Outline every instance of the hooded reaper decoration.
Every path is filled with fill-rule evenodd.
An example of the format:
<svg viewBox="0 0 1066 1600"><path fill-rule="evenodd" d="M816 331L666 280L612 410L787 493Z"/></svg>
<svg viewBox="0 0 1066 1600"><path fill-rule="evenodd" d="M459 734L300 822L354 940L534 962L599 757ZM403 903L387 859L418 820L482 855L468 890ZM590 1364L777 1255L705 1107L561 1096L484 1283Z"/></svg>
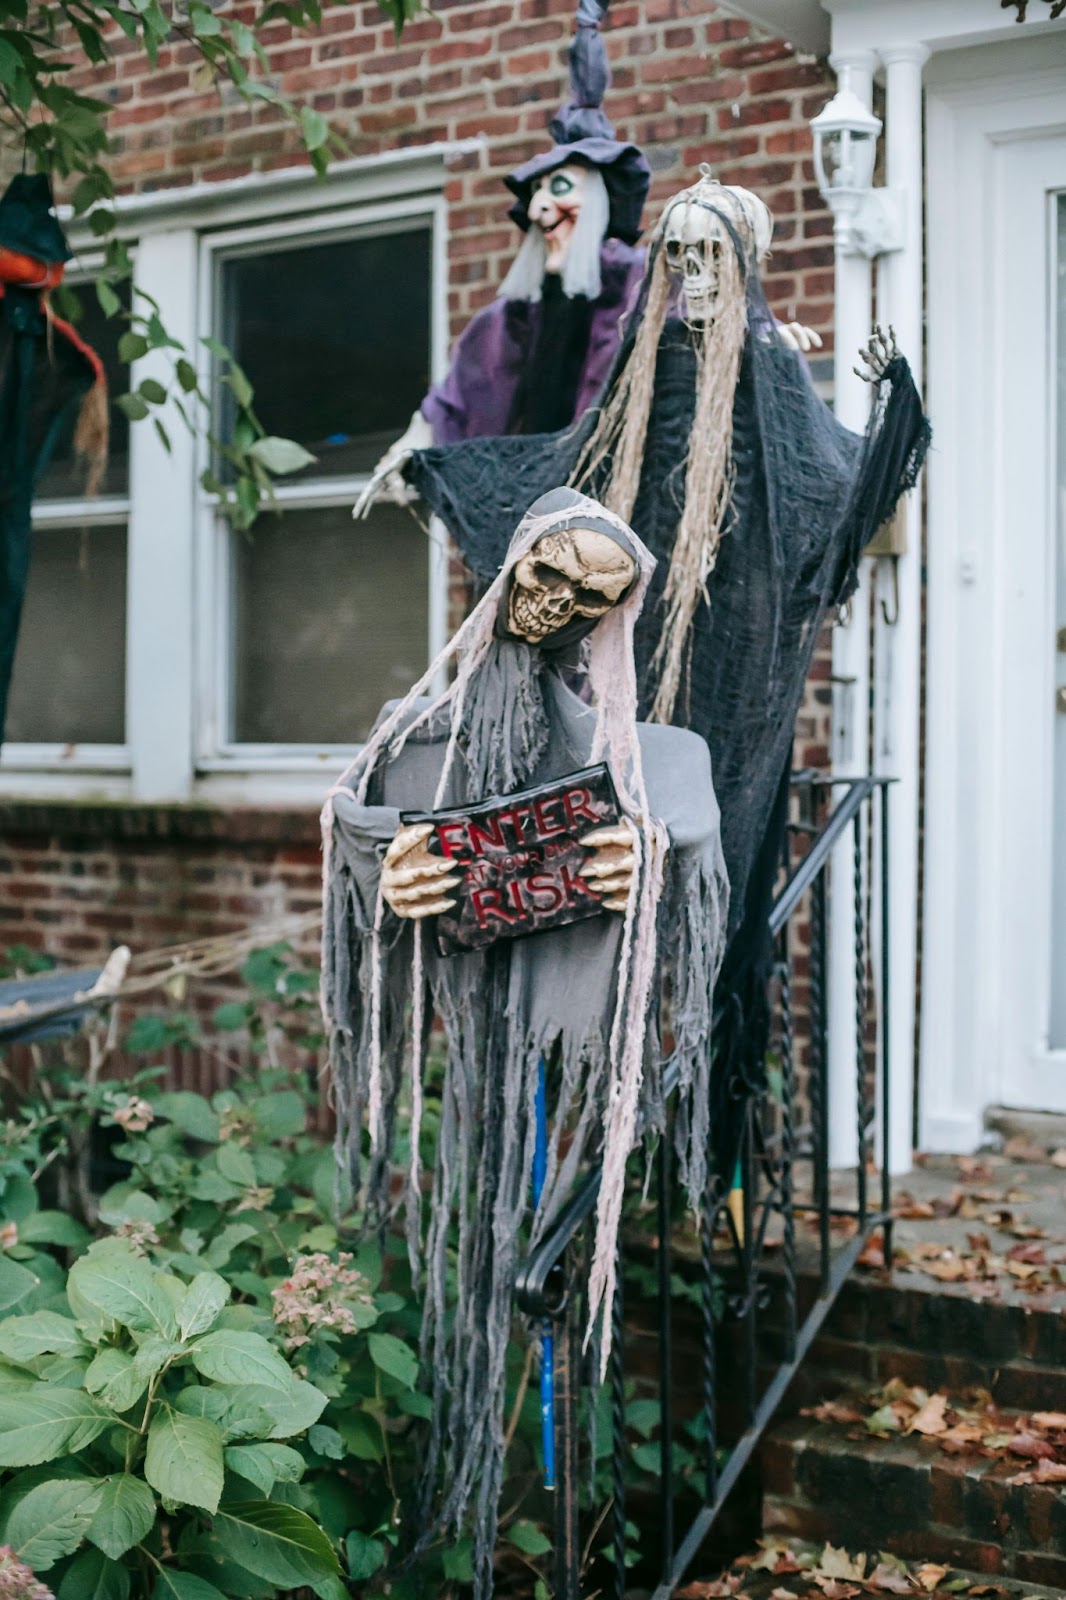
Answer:
<svg viewBox="0 0 1066 1600"><path fill-rule="evenodd" d="M601 104L611 78L600 26L610 0L579 0L576 35L570 49L571 97L549 124L554 146L514 170L504 180L514 197L509 215L526 236L494 302L477 312L458 340L445 378L429 391L404 435L384 455L356 508L357 516L377 498L407 499L398 468L412 449L470 438L513 433L538 433L567 426L593 402L606 380L620 344L620 322L638 293L644 264L644 251L635 248L651 172L638 147L618 140Z"/></svg>
<svg viewBox="0 0 1066 1600"><path fill-rule="evenodd" d="M588 490L631 524L658 561L635 633L640 713L691 727L708 740L723 823L723 846L731 890L729 940L718 990L715 1135L726 1182L737 1118L723 1114L762 1081L769 907L782 855L794 726L818 633L828 610L851 595L863 550L920 470L930 436L910 370L891 340L873 340L867 356L876 399L865 438L838 423L814 389L805 360L776 326L760 285L756 262L768 241L769 213L755 196L704 178L667 203L655 229L642 291L602 403L577 428L550 436L473 441L417 453L404 468L407 478L445 523L475 574L490 580L504 555L500 534L515 512L552 481L568 481Z"/></svg>
<svg viewBox="0 0 1066 1600"><path fill-rule="evenodd" d="M95 494L106 462L108 437L107 387L101 360L68 323L56 316L49 303L49 291L59 285L71 253L55 214L50 184L45 174L15 176L0 200L0 737L2 741L7 700L30 561L32 501L35 487L65 431L72 427L74 450L86 463L86 493Z"/></svg>
<svg viewBox="0 0 1066 1600"><path fill-rule="evenodd" d="M550 1229L583 1166L594 1157L603 1166L589 1291L590 1323L608 1335L625 1164L643 1130L663 1128L663 1067L656 1030L660 996L669 995L672 1056L680 1082L678 1141L684 1182L695 1203L705 1184L712 995L723 943L728 895L707 746L686 731L637 723L633 633L655 564L651 555L622 520L583 495L563 488L541 496L522 519L488 591L444 652L405 699L386 707L368 743L331 791L322 816L326 857L323 1004L330 1031L340 1144L357 1185L363 1119L369 1123L368 1212L373 1218L388 1203L390 1154L401 1095L413 1118L405 1199L412 1266L424 1276L423 1346L433 1386L423 1514L427 1528L458 1523L475 1509L477 1594L488 1594L504 1453L503 1404L513 1285L525 1243ZM619 799L620 825L582 835L588 858L581 874L603 905L591 918L445 957L426 934L426 920L451 906L459 879L424 847L429 827L401 825L401 812L468 805L571 774L605 762ZM445 1041L438 1147L424 1239L419 1149L424 1047L435 1014ZM544 1191L532 1216L529 1200L539 1062L546 1062L551 1131ZM454 661L454 681L436 700L424 698L437 673ZM452 1246L455 1250L455 1304L446 1291ZM589 698L570 687L577 674Z"/></svg>

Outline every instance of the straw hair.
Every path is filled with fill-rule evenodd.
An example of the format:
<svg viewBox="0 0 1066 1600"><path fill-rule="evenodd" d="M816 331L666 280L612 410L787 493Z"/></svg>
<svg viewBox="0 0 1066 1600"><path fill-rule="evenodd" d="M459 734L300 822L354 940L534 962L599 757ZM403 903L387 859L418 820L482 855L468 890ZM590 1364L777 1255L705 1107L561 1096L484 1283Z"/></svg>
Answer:
<svg viewBox="0 0 1066 1600"><path fill-rule="evenodd" d="M660 640L651 664L656 686L650 720L671 722L685 672L693 620L700 602L707 599L707 585L727 523L732 486L732 443L734 398L747 331L746 280L761 245L757 217L739 192L705 178L668 201L653 233L644 310L629 359L604 406L598 423L583 451L572 480L580 487L596 481L605 463L610 460L609 482L601 491L607 507L624 518L631 518L640 486L646 437L653 401L659 344L670 307L673 286L663 242L671 213L679 205L698 204L725 220L735 248L723 248L719 258L718 298L712 322L690 325L696 361L696 405L686 461L684 508L677 531L663 595Z"/></svg>

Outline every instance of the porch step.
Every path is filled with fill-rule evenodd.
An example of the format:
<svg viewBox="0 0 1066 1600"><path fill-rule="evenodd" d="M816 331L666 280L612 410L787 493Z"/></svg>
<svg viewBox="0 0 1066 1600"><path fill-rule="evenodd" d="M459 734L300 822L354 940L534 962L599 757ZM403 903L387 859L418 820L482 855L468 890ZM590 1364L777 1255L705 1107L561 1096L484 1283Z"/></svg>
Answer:
<svg viewBox="0 0 1066 1600"><path fill-rule="evenodd" d="M761 1459L764 1493L763 1534L847 1545L850 1549L884 1550L910 1561L942 1563L997 1579L1002 1576L1028 1585L1042 1584L1058 1595L1066 1594L1066 1500L1060 1483L1014 1485L1008 1481L1034 1462L946 1454L934 1440L919 1436L880 1438L868 1435L864 1428L800 1417L778 1425L764 1440Z"/></svg>

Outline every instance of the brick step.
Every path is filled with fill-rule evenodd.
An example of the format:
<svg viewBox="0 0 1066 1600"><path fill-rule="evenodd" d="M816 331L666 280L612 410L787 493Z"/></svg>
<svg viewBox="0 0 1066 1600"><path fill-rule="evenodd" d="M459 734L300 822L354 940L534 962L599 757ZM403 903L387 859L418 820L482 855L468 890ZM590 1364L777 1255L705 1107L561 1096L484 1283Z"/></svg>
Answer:
<svg viewBox="0 0 1066 1600"><path fill-rule="evenodd" d="M990 1577L1046 1585L1058 1595L1066 1594L1066 1498L1059 1483L1015 1485L1007 1482L1029 1464L1021 1460L948 1455L932 1440L918 1436L874 1438L855 1428L800 1417L777 1425L764 1439L761 1453L764 1534L892 1552L903 1559L945 1563Z"/></svg>
<svg viewBox="0 0 1066 1600"><path fill-rule="evenodd" d="M942 1389L957 1393L976 1388L986 1389L1001 1407L1018 1410L1066 1410L1066 1296L1028 1297L1018 1290L1007 1290L999 1300L973 1298L962 1286L941 1283L922 1274L859 1272L845 1285L795 1380L784 1408L786 1415L852 1387L879 1387L894 1376L932 1391ZM766 1355L780 1354L783 1308L780 1274L772 1270L767 1275L769 1301L765 1314L769 1332ZM799 1309L801 1317L817 1293L817 1280L804 1275L799 1284Z"/></svg>

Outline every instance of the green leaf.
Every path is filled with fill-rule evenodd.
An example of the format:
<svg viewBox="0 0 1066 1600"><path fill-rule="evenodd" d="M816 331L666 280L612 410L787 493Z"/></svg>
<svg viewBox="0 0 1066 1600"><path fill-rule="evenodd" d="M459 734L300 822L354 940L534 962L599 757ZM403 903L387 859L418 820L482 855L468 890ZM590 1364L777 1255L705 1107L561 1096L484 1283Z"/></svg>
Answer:
<svg viewBox="0 0 1066 1600"><path fill-rule="evenodd" d="M139 384L137 393L150 403L158 405L165 403L167 396L167 391L164 385L154 378L146 378Z"/></svg>
<svg viewBox="0 0 1066 1600"><path fill-rule="evenodd" d="M225 380L229 385L240 407L245 410L250 406L254 397L254 392L250 383L243 371L237 364L233 363L230 370L226 375Z"/></svg>
<svg viewBox="0 0 1066 1600"><path fill-rule="evenodd" d="M149 1429L144 1471L147 1481L164 1499L201 1508L213 1513L217 1510L224 1479L222 1433L217 1423L164 1409L156 1415Z"/></svg>
<svg viewBox="0 0 1066 1600"><path fill-rule="evenodd" d="M311 1428L308 1435L308 1444L319 1455L330 1459L341 1460L345 1454L344 1442L340 1435L334 1428L319 1424Z"/></svg>
<svg viewBox="0 0 1066 1600"><path fill-rule="evenodd" d="M357 1530L352 1530L346 1535L345 1548L350 1578L356 1581L368 1579L384 1565L387 1557L386 1547L379 1541L368 1536Z"/></svg>
<svg viewBox="0 0 1066 1600"><path fill-rule="evenodd" d="M86 1549L67 1570L57 1592L57 1600L128 1600L130 1589L130 1575L126 1568L113 1562L96 1549Z"/></svg>
<svg viewBox="0 0 1066 1600"><path fill-rule="evenodd" d="M228 1507L218 1514L216 1526L230 1557L252 1573L284 1588L296 1588L320 1578L339 1575L340 1569L337 1556L327 1536L307 1514L292 1507L267 1501L254 1501Z"/></svg>
<svg viewBox="0 0 1066 1600"><path fill-rule="evenodd" d="M155 1522L157 1506L150 1489L141 1479L128 1474L117 1474L101 1480L102 1497L88 1529L88 1539L107 1556L117 1561L129 1550L144 1539Z"/></svg>
<svg viewBox="0 0 1066 1600"><path fill-rule="evenodd" d="M178 1320L181 1337L187 1339L206 1332L213 1324L229 1299L230 1291L224 1279L214 1272L204 1272L196 1275L190 1284L178 1309Z"/></svg>
<svg viewBox="0 0 1066 1600"><path fill-rule="evenodd" d="M219 1137L218 1117L204 1097L189 1091L174 1091L159 1095L154 1102L157 1113L171 1121L190 1138L205 1143L216 1143Z"/></svg>
<svg viewBox="0 0 1066 1600"><path fill-rule="evenodd" d="M137 421L144 420L149 414L149 405L139 394L127 393L116 398L115 403L131 421Z"/></svg>
<svg viewBox="0 0 1066 1600"><path fill-rule="evenodd" d="M94 1479L61 1479L43 1483L30 1490L14 1507L5 1532L6 1541L18 1558L35 1571L44 1571L77 1549L83 1540L101 1500L101 1488Z"/></svg>
<svg viewBox="0 0 1066 1600"><path fill-rule="evenodd" d="M225 1600L225 1596L213 1584L194 1574L166 1568L159 1572L152 1593L152 1600Z"/></svg>
<svg viewBox="0 0 1066 1600"><path fill-rule="evenodd" d="M73 1218L61 1212L45 1210L30 1216L19 1228L19 1244L44 1244L78 1248L88 1243L90 1236L85 1228Z"/></svg>
<svg viewBox="0 0 1066 1600"><path fill-rule="evenodd" d="M417 1392L410 1392L397 1395L395 1403L401 1412L428 1420L432 1418L433 1410L432 1402L428 1396Z"/></svg>
<svg viewBox="0 0 1066 1600"><path fill-rule="evenodd" d="M625 1408L625 1417L626 1425L632 1428L645 1439L649 1438L654 1430L661 1424L661 1407L657 1400L644 1399L631 1401Z"/></svg>
<svg viewBox="0 0 1066 1600"><path fill-rule="evenodd" d="M218 1383L237 1385L260 1385L288 1391L295 1381L293 1373L284 1359L262 1335L238 1330L222 1329L203 1337L190 1351L193 1364L202 1375Z"/></svg>
<svg viewBox="0 0 1066 1600"><path fill-rule="evenodd" d="M309 107L301 108L300 119L305 145L309 152L319 149L325 144L329 137L329 125L325 116Z"/></svg>
<svg viewBox="0 0 1066 1600"><path fill-rule="evenodd" d="M23 1301L39 1287L39 1278L25 1267L4 1256L0 1256L0 1313L5 1312Z"/></svg>
<svg viewBox="0 0 1066 1600"><path fill-rule="evenodd" d="M274 436L267 436L250 445L248 454L273 474L282 475L296 472L313 463L316 458L294 441Z"/></svg>
<svg viewBox="0 0 1066 1600"><path fill-rule="evenodd" d="M198 382L195 369L187 359L181 358L176 362L176 373L180 386L185 393L191 393L196 390Z"/></svg>
<svg viewBox="0 0 1066 1600"><path fill-rule="evenodd" d="M396 1379L406 1388L413 1389L418 1379L418 1361L413 1351L396 1336L385 1333L371 1332L368 1337L369 1352L374 1363L381 1371Z"/></svg>
<svg viewBox="0 0 1066 1600"><path fill-rule="evenodd" d="M130 1220L146 1221L154 1225L165 1220L164 1210L155 1198L130 1184L120 1183L113 1186L100 1198L99 1218L107 1227L118 1228Z"/></svg>
<svg viewBox="0 0 1066 1600"><path fill-rule="evenodd" d="M157 1272L122 1241L110 1239L96 1243L71 1268L68 1283L75 1288L78 1297L101 1314L132 1330L158 1334L167 1339L173 1338L177 1330L173 1307Z"/></svg>
<svg viewBox="0 0 1066 1600"><path fill-rule="evenodd" d="M105 279L97 279L95 285L98 302L107 317L115 316L122 309L119 297Z"/></svg>
<svg viewBox="0 0 1066 1600"><path fill-rule="evenodd" d="M251 1155L237 1143L225 1142L219 1146L216 1156L217 1169L225 1179L243 1189L253 1187L256 1182L256 1173Z"/></svg>
<svg viewBox="0 0 1066 1600"><path fill-rule="evenodd" d="M452 1581L468 1584L473 1581L473 1567L471 1541L465 1537L453 1547L442 1552L442 1566L445 1577Z"/></svg>
<svg viewBox="0 0 1066 1600"><path fill-rule="evenodd" d="M526 1555L537 1556L548 1553L552 1547L551 1541L540 1528L530 1521L523 1520L515 1523L507 1531L507 1537L514 1546Z"/></svg>
<svg viewBox="0 0 1066 1600"><path fill-rule="evenodd" d="M132 1408L143 1396L148 1386L149 1374L138 1371L132 1357L125 1352L112 1348L105 1348L96 1355L85 1374L85 1387L90 1393L98 1396L102 1404L121 1414Z"/></svg>
<svg viewBox="0 0 1066 1600"><path fill-rule="evenodd" d="M142 335L133 331L128 331L120 337L118 344L118 355L121 362L128 364L140 359L147 354L149 347L147 339Z"/></svg>
<svg viewBox="0 0 1066 1600"><path fill-rule="evenodd" d="M350 1455L359 1460L381 1462L384 1454L381 1431L378 1425L365 1415L357 1412L348 1412L339 1418L339 1428Z"/></svg>
<svg viewBox="0 0 1066 1600"><path fill-rule="evenodd" d="M99 1406L90 1396L77 1390L55 1388L41 1382L23 1389L0 1391L0 1467L20 1467L36 1465L83 1449L113 1423L113 1415Z"/></svg>
<svg viewBox="0 0 1066 1600"><path fill-rule="evenodd" d="M281 1444L263 1443L252 1445L238 1445L225 1448L224 1457L226 1466L252 1484L265 1497L269 1497L276 1482L297 1483L303 1475L305 1463L299 1452Z"/></svg>
<svg viewBox="0 0 1066 1600"><path fill-rule="evenodd" d="M305 1105L301 1096L296 1091L288 1090L263 1095L253 1102L252 1111L256 1126L267 1140L279 1140L300 1135L305 1131L307 1116Z"/></svg>
<svg viewBox="0 0 1066 1600"><path fill-rule="evenodd" d="M73 1320L50 1311L42 1310L26 1316L5 1318L0 1323L0 1355L19 1364L31 1361L44 1354L81 1355L87 1353L87 1348Z"/></svg>
<svg viewBox="0 0 1066 1600"><path fill-rule="evenodd" d="M164 1339L153 1335L145 1339L139 1346L133 1358L134 1372L143 1378L150 1379L163 1370L170 1361L185 1353L186 1348L183 1343Z"/></svg>
<svg viewBox="0 0 1066 1600"><path fill-rule="evenodd" d="M899 1417L890 1403L879 1409L866 1419L866 1426L869 1431L876 1434L900 1431L902 1425Z"/></svg>
<svg viewBox="0 0 1066 1600"><path fill-rule="evenodd" d="M245 1027L249 1020L249 1008L246 1003L237 1001L224 1003L216 1008L213 1019L215 1027L223 1031L232 1031Z"/></svg>
<svg viewBox="0 0 1066 1600"><path fill-rule="evenodd" d="M328 1397L313 1385L303 1380L293 1379L286 1390L258 1385L244 1385L229 1391L234 1400L233 1415L240 1409L246 1413L253 1410L264 1412L270 1423L267 1436L273 1440L285 1439L303 1433L319 1419L328 1402Z"/></svg>

